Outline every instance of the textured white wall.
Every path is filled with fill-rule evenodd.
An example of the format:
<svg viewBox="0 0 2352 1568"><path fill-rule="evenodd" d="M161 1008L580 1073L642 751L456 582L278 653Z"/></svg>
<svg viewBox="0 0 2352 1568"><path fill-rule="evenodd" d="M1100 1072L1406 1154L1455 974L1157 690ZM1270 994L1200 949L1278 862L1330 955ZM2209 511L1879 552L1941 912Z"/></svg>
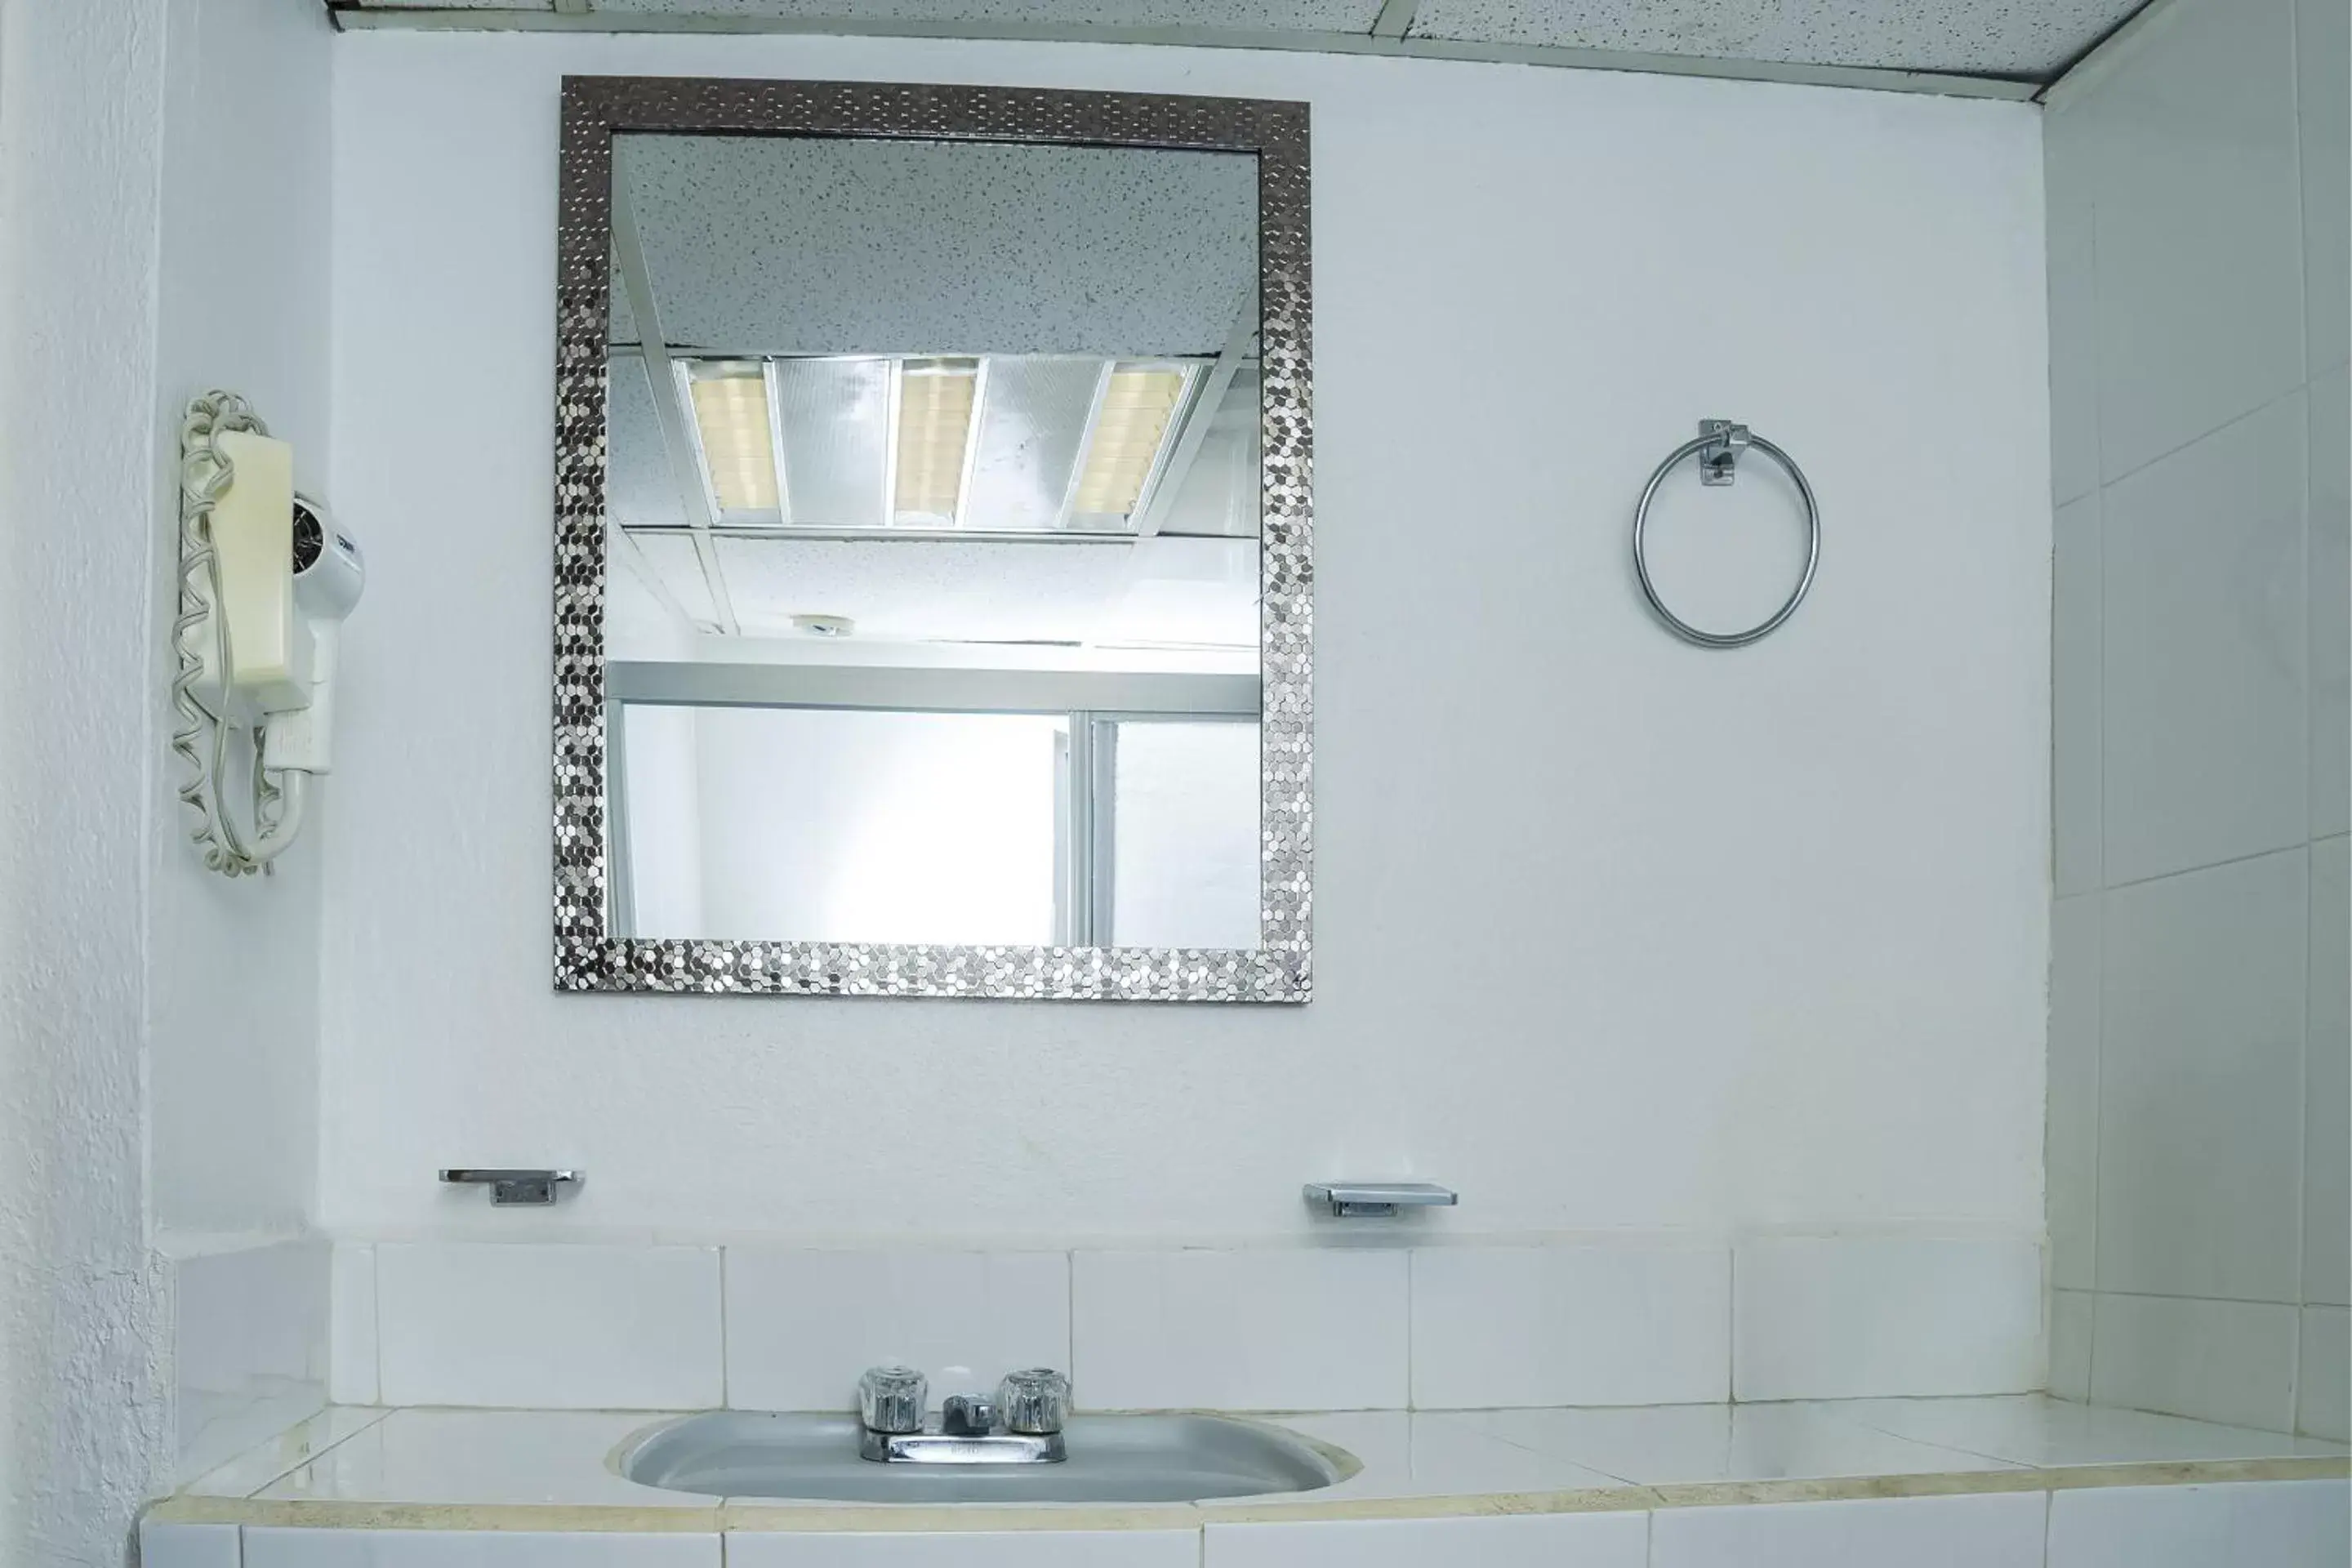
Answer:
<svg viewBox="0 0 2352 1568"><path fill-rule="evenodd" d="M146 1252L142 1208L143 1064L148 938L144 889L154 826L149 796L153 644L146 619L156 511L152 431L164 0L89 6L14 1L0 16L0 1562L31 1563L119 1563L132 1510L166 1469L169 1427L162 1370L163 1281Z"/></svg>
<svg viewBox="0 0 2352 1568"><path fill-rule="evenodd" d="M307 451L304 478L324 478L325 247L324 223L326 26L314 7L274 0L134 0L91 6L16 0L0 18L0 426L7 432L0 475L0 1562L120 1563L134 1507L172 1478L176 1401L172 1267L152 1247L167 1229L247 1232L302 1225L315 1171L316 864L269 887L205 888L170 810L162 719L178 403L199 380L250 391ZM200 1417L217 1441L237 1440L236 1402L306 1347L271 1345L260 1368L229 1354L205 1368Z"/></svg>
<svg viewBox="0 0 2352 1568"><path fill-rule="evenodd" d="M1723 82L1339 58L913 41L362 35L336 47L334 491L372 550L371 601L351 627L347 742L330 831L323 995L322 1213L339 1231L751 1229L830 1235L1274 1235L1303 1230L1302 1178L1419 1173L1460 1187L1457 1229L1933 1226L2038 1234L2047 902L2048 479L2040 143L2031 108ZM1318 407L1318 1000L1302 1009L562 996L550 990L547 815L553 240L558 81L565 70L955 80L1304 98L1315 107ZM1650 622L1626 568L1626 510L1657 457L1710 414L1747 418L1808 463L1830 518L1820 587L1782 637L1737 656L1687 649ZM434 1188L432 1168L455 1160L580 1163L593 1177L577 1203L521 1217ZM1689 541L1787 540L1768 482L1699 496L1687 479L1671 524ZM1722 606L1770 591L1743 579L1691 587Z"/></svg>

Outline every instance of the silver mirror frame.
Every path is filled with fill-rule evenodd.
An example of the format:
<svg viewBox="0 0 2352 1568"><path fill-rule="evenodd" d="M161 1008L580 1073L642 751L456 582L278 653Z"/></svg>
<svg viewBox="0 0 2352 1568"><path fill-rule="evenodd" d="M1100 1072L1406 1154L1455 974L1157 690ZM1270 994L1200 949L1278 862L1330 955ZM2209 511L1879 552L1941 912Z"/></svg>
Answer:
<svg viewBox="0 0 2352 1568"><path fill-rule="evenodd" d="M558 216L552 865L556 989L567 991L1307 1003L1312 986L1311 518L1311 319L1307 106L1294 102L999 88L681 78L569 77L563 80ZM1119 146L1251 153L1258 159L1261 341L1261 886L1259 946L1253 950L948 945L621 938L608 934L604 630L605 426L613 136L621 132L877 137Z"/></svg>

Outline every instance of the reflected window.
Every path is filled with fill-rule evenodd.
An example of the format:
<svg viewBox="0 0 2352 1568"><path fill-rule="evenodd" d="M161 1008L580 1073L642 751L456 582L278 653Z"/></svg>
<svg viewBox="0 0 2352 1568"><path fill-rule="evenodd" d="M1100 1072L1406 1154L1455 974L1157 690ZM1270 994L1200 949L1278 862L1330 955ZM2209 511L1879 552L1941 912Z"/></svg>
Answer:
<svg viewBox="0 0 2352 1568"><path fill-rule="evenodd" d="M1252 947L1257 939L1258 725L1229 715L932 712L625 702L608 715L608 749L614 766L612 921L617 935L1011 945Z"/></svg>

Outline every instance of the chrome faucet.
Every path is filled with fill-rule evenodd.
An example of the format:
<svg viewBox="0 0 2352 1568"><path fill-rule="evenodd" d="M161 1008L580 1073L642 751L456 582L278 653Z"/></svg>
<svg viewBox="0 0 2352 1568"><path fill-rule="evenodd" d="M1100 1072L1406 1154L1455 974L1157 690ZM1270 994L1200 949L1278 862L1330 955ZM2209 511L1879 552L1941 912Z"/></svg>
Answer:
<svg viewBox="0 0 2352 1568"><path fill-rule="evenodd" d="M1063 1432L1069 1413L1070 1384L1064 1374L1045 1367L1007 1373L992 1400L980 1394L955 1394L945 1399L937 1428L925 1426L929 1384L919 1372L900 1365L868 1368L859 1381L860 1454L866 1459L887 1463L968 1464L1059 1462L1067 1457Z"/></svg>

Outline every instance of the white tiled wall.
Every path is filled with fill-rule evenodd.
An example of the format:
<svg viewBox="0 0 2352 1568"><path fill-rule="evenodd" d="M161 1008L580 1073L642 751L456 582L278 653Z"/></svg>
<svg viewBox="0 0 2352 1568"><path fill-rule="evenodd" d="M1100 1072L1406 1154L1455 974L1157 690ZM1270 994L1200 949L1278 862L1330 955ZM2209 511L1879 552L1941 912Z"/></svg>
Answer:
<svg viewBox="0 0 2352 1568"><path fill-rule="evenodd" d="M1475 1563L1480 1568L1643 1568L1647 1560L1650 1518L1640 1512L1454 1519L1213 1525L1204 1530L1202 1568L1423 1568L1441 1563Z"/></svg>
<svg viewBox="0 0 2352 1568"><path fill-rule="evenodd" d="M2168 0L2132 42L2059 86L2045 113L2053 411L2053 910L2048 1121L2053 1391L2275 1428L2341 1426L2345 1321L2346 1289L2352 1028L2347 1026L2347 830L2352 827L2352 629L2347 629L2347 125L2352 122L2352 30L2342 0Z"/></svg>
<svg viewBox="0 0 2352 1568"><path fill-rule="evenodd" d="M331 1350L329 1378L331 1398L338 1405L372 1405L379 1402L375 1247L364 1244L337 1243L332 1249L330 1277Z"/></svg>
<svg viewBox="0 0 2352 1568"><path fill-rule="evenodd" d="M143 1521L139 1531L141 1568L240 1568L240 1540L238 1525L216 1523L162 1523Z"/></svg>
<svg viewBox="0 0 2352 1568"><path fill-rule="evenodd" d="M144 1568L2339 1568L2352 1552L2347 1523L2352 1492L2342 1480L2081 1489L1864 1500L1672 1508L1654 1511L1230 1524L1191 1530L868 1532L610 1533L244 1527L206 1524L143 1524L141 1532Z"/></svg>
<svg viewBox="0 0 2352 1568"><path fill-rule="evenodd" d="M1409 1387L1407 1253L1401 1250L1316 1249L1079 1252L1073 1259L1073 1374L1085 1405L1106 1409L1181 1407L1295 1410L1402 1407Z"/></svg>
<svg viewBox="0 0 2352 1568"><path fill-rule="evenodd" d="M832 1534L731 1534L727 1539L726 1568L1198 1568L1200 1549L1199 1531L1176 1531L960 1532Z"/></svg>
<svg viewBox="0 0 2352 1568"><path fill-rule="evenodd" d="M2042 1568L2046 1501L2043 1493L2009 1494L1663 1510L1654 1517L1650 1568Z"/></svg>
<svg viewBox="0 0 2352 1568"><path fill-rule="evenodd" d="M1740 1244L1735 1289L1732 1247L1675 1238L1505 1245L1267 1247L1066 1252L474 1243L338 1243L332 1271L335 1397L344 1402L602 1409L846 1409L865 1366L903 1360L929 1374L934 1401L1029 1364L1067 1369L1084 1408L1441 1409L1692 1403L1786 1398L2013 1392L2042 1386L2041 1251L2034 1240L1784 1237Z"/></svg>
<svg viewBox="0 0 2352 1568"><path fill-rule="evenodd" d="M1005 1371L1030 1366L1070 1367L1070 1263L1059 1252L856 1251L729 1247L724 1254L728 1403L739 1407L793 1410L846 1408L862 1369L891 1362L918 1367L940 1394L993 1384Z"/></svg>
<svg viewBox="0 0 2352 1568"><path fill-rule="evenodd" d="M1734 1392L1740 1401L1902 1394L2023 1392L2044 1386L2046 1372L2041 1329L2042 1250L2026 1241L1789 1237L1741 1244L1735 1257Z"/></svg>
<svg viewBox="0 0 2352 1568"><path fill-rule="evenodd" d="M380 1397L392 1405L477 1405L546 1408L675 1409L718 1406L723 1400L719 1252L709 1247L546 1245L383 1244L375 1247L376 1317Z"/></svg>
<svg viewBox="0 0 2352 1568"><path fill-rule="evenodd" d="M329 1249L322 1240L291 1240L263 1246L179 1258L171 1265L174 1284L173 1352L178 1477L189 1479L320 1409L329 1399Z"/></svg>
<svg viewBox="0 0 2352 1568"><path fill-rule="evenodd" d="M2352 1536L2347 1536L2347 1487L2340 1480L2137 1489L2085 1489L2053 1493L2048 1527L2046 1568L2210 1568L2220 1564L2277 1565L2281 1568L2312 1568L2352 1561Z"/></svg>
<svg viewBox="0 0 2352 1568"><path fill-rule="evenodd" d="M2091 1368L2091 1400L2101 1405L2189 1414L2233 1425L2283 1430L2292 1426L2297 1354L2298 1310L2289 1305L2099 1292L2095 1297Z"/></svg>
<svg viewBox="0 0 2352 1568"><path fill-rule="evenodd" d="M247 1527L243 1532L243 1568L722 1568L722 1546L717 1533L618 1533L331 1529ZM152 1563L145 1568L177 1568L173 1564Z"/></svg>
<svg viewBox="0 0 2352 1568"><path fill-rule="evenodd" d="M1729 1380L1732 1295L1728 1252L1721 1247L1465 1247L1423 1249L1411 1255L1411 1402L1423 1409L1701 1402L1722 1399Z"/></svg>

